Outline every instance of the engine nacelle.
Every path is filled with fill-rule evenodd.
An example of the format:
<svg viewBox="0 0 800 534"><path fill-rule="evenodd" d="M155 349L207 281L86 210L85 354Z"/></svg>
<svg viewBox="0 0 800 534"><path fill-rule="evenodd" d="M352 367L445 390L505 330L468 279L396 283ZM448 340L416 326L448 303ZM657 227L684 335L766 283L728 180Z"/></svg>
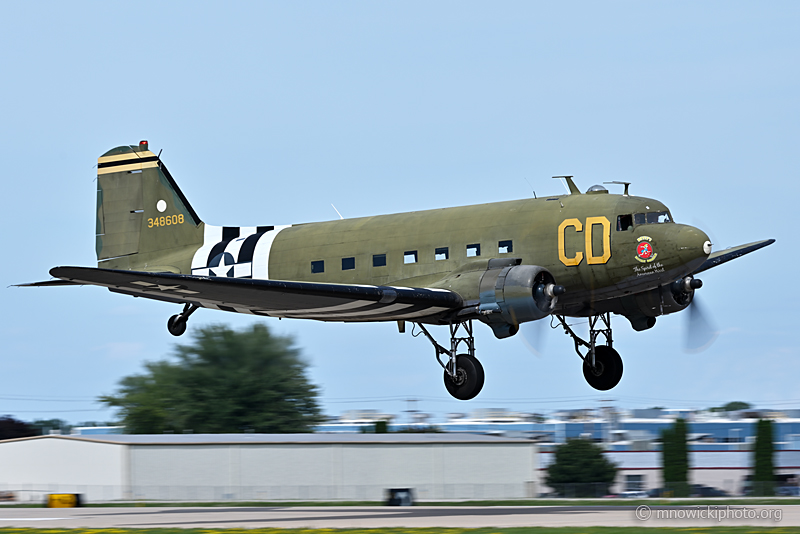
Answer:
<svg viewBox="0 0 800 534"><path fill-rule="evenodd" d="M655 323L655 317L681 311L687 308L693 300L695 290L703 285L701 280L688 276L670 284L633 296L635 303L635 310L626 309L624 314L629 320L635 330L639 331L651 328Z"/></svg>
<svg viewBox="0 0 800 534"><path fill-rule="evenodd" d="M493 269L490 261L489 269L483 275L480 282L480 300L479 311L482 316L482 320L491 326L496 337L501 338L512 336L517 332L519 324L543 318L551 313L559 296L565 292L564 287L556 284L553 276L548 270L540 266L522 265L507 266Z"/></svg>

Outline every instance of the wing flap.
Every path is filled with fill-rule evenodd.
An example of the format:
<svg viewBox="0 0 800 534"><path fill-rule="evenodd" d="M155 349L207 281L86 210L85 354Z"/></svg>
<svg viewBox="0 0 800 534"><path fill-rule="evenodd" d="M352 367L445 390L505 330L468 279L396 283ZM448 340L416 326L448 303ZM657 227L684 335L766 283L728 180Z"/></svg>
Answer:
<svg viewBox="0 0 800 534"><path fill-rule="evenodd" d="M177 303L193 303L203 307L269 316L352 322L418 319L461 308L464 302L456 292L440 289L320 283L201 276L114 270L84 267L57 267L50 270L51 275L69 283L105 286L113 292Z"/></svg>
<svg viewBox="0 0 800 534"><path fill-rule="evenodd" d="M769 239L746 244L712 253L702 265L695 271L691 274L698 274L709 269L717 266L750 253L775 243L775 239Z"/></svg>

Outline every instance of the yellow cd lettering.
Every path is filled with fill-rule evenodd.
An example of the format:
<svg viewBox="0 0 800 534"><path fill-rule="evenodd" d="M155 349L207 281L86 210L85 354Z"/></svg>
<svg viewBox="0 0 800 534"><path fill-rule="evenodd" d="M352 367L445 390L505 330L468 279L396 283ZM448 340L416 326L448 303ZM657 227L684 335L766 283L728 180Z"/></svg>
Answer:
<svg viewBox="0 0 800 534"><path fill-rule="evenodd" d="M574 227L576 233L582 231L583 227L581 221L575 218L563 220L558 229L558 251L560 261L566 266L576 266L580 264L583 258L583 253L579 251L571 258L566 256L565 245L565 238L566 228L570 227Z"/></svg>
<svg viewBox="0 0 800 534"><path fill-rule="evenodd" d="M586 220L585 247L588 264L603 264L607 263L611 256L610 238L611 230L611 226L609 220L603 216L597 217L588 217ZM603 233L603 254L599 256L594 256L593 245L593 231L595 225L601 225Z"/></svg>
<svg viewBox="0 0 800 534"><path fill-rule="evenodd" d="M586 229L584 236L584 242L587 264L591 265L604 264L608 262L611 257L611 247L610 243L611 231L611 225L608 219L602 215L595 217L587 217L585 221ZM573 257L568 257L565 249L566 233L566 229L570 227L574 228L576 233L583 232L583 225L579 219L575 218L563 220L558 229L558 252L560 261L566 266L578 266L584 258L584 252L580 251L576 251ZM593 244L593 237L594 227L598 225L602 227L602 241L603 251L601 255L594 255Z"/></svg>

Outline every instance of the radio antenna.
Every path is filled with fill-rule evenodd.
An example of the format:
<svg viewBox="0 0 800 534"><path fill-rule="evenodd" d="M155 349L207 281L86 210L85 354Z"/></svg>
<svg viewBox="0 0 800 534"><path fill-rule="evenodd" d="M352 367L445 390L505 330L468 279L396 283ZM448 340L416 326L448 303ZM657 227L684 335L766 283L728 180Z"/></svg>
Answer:
<svg viewBox="0 0 800 534"><path fill-rule="evenodd" d="M535 191L527 178L524 178L527 184L528 184L532 191L533 195L536 200L537 197Z"/></svg>

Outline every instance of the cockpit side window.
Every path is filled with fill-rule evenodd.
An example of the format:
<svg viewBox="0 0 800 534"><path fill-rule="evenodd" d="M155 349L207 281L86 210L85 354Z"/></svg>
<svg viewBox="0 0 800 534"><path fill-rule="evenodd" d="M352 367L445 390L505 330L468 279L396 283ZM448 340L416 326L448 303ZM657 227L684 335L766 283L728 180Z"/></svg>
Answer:
<svg viewBox="0 0 800 534"><path fill-rule="evenodd" d="M638 214L634 214L633 219L634 217L634 224L638 226L646 223L646 217L644 213L636 213Z"/></svg>
<svg viewBox="0 0 800 534"><path fill-rule="evenodd" d="M630 229L633 225L633 217L630 213L626 215L619 215L617 221L617 231L625 231Z"/></svg>

